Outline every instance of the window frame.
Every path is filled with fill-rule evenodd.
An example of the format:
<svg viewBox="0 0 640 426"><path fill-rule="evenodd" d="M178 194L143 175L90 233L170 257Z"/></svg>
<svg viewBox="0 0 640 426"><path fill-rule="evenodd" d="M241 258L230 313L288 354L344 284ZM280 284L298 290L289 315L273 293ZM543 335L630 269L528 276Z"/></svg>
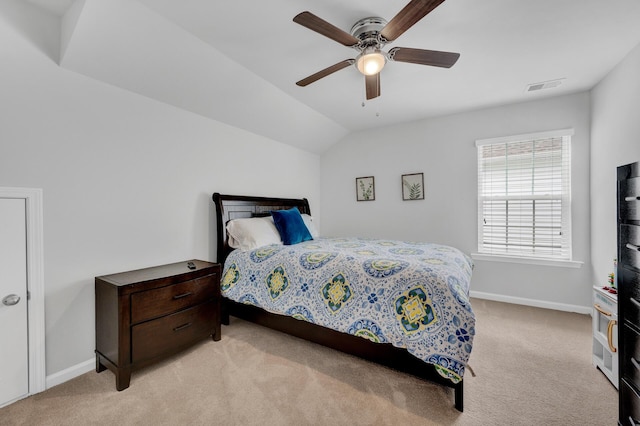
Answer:
<svg viewBox="0 0 640 426"><path fill-rule="evenodd" d="M475 140L477 159L477 212L478 228L477 253L472 253L472 258L482 260L543 265L550 266L580 267L582 262L573 261L573 243L571 233L571 217L572 213L571 192L571 171L572 167L571 156L571 141L575 131L571 128L515 135L486 139ZM484 234L483 225L484 220L483 207L483 201L488 198L482 194L481 179L481 146L542 140L551 138L563 138L563 153L568 153L568 170L564 170L563 184L567 193L560 196L566 201L562 203L562 228L564 244L562 250L567 254L562 256L556 255L541 256L528 254L493 253L486 250L483 243ZM540 196L532 194L519 197L526 200L534 200ZM497 198L510 198L514 196L495 197ZM540 198L553 198L554 196L543 197Z"/></svg>

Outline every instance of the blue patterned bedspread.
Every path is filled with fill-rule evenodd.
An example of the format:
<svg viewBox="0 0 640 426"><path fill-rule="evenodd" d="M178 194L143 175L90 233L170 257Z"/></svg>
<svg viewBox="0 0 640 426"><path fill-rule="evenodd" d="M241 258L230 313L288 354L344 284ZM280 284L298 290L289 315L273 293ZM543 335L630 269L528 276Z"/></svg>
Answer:
<svg viewBox="0 0 640 426"><path fill-rule="evenodd" d="M468 297L472 266L472 260L456 248L428 243L415 243L385 240L323 238L290 246L272 244L252 251L234 250L226 260L221 286L223 295L232 300L257 306L271 312L290 316L342 332L407 349L412 354L422 360L435 366L437 371L454 382L461 380L471 352L475 328L475 318Z"/></svg>

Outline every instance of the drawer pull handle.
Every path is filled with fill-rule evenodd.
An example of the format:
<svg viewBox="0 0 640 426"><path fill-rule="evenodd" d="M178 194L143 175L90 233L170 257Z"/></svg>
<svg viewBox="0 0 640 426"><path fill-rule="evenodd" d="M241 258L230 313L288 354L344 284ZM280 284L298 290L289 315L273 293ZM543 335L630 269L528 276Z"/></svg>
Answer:
<svg viewBox="0 0 640 426"><path fill-rule="evenodd" d="M627 243L626 246L626 248L637 251L640 251L640 246L632 245L634 244Z"/></svg>
<svg viewBox="0 0 640 426"><path fill-rule="evenodd" d="M625 201L629 202L633 201L637 201L640 200L640 196L627 196L629 197L625 197Z"/></svg>
<svg viewBox="0 0 640 426"><path fill-rule="evenodd" d="M634 357L631 357L631 362L636 369L639 370L640 370L640 363L639 365L637 361L636 361Z"/></svg>
<svg viewBox="0 0 640 426"><path fill-rule="evenodd" d="M192 296L192 292L187 292L185 293L173 296L173 300L175 300L190 296L191 294Z"/></svg>
<svg viewBox="0 0 640 426"><path fill-rule="evenodd" d="M603 315L609 317L613 314L610 313L605 311L601 308L599 304L594 304L594 308Z"/></svg>
<svg viewBox="0 0 640 426"><path fill-rule="evenodd" d="M193 324L190 322L185 324L184 324L174 328L173 327L173 331L176 332L187 328L191 326Z"/></svg>
<svg viewBox="0 0 640 426"><path fill-rule="evenodd" d="M630 298L630 300L636 307L640 309L640 302L639 302L634 298Z"/></svg>
<svg viewBox="0 0 640 426"><path fill-rule="evenodd" d="M617 321L615 320L610 320L608 324L607 338L610 351L613 353L617 352L617 350L613 345L613 329L617 323Z"/></svg>

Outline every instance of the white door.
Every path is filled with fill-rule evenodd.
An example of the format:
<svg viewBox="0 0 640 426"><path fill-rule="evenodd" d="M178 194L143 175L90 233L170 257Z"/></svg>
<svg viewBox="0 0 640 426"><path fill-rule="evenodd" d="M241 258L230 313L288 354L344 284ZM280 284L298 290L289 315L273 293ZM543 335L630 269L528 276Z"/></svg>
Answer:
<svg viewBox="0 0 640 426"><path fill-rule="evenodd" d="M29 391L29 358L28 337L27 284L26 204L25 199L0 198L0 407L28 395Z"/></svg>

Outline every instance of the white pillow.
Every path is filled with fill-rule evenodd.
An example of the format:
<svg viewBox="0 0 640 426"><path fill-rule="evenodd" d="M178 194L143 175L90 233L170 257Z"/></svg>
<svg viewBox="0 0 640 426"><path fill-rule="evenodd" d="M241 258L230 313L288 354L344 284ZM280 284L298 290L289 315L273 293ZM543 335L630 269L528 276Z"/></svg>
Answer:
<svg viewBox="0 0 640 426"><path fill-rule="evenodd" d="M301 214L303 220L305 225L309 231L313 239L317 239L319 237L319 233L314 224L313 223L313 217L307 214Z"/></svg>
<svg viewBox="0 0 640 426"><path fill-rule="evenodd" d="M265 217L234 219L228 222L227 227L227 232L229 236L229 245L233 248L238 248L242 250L252 250L258 247L274 244L282 244L280 235L276 228L272 217Z"/></svg>

